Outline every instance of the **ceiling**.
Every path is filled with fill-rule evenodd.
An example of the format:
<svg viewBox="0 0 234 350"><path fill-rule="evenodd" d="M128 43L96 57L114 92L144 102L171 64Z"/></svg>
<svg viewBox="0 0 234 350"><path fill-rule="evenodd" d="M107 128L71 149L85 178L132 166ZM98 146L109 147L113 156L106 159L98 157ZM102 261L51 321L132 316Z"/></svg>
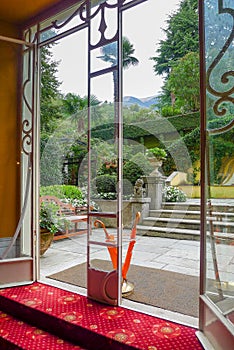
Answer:
<svg viewBox="0 0 234 350"><path fill-rule="evenodd" d="M0 20L11 23L20 24L39 14L45 10L49 8L55 4L61 2L61 0L0 0Z"/></svg>

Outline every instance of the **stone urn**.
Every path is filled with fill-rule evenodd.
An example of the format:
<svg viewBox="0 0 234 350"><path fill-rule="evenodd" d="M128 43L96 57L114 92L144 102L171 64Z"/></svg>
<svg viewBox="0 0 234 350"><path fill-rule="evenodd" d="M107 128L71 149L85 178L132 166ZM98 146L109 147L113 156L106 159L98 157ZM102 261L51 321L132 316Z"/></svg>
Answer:
<svg viewBox="0 0 234 350"><path fill-rule="evenodd" d="M154 157L155 158L149 158L150 163L151 163L154 168L154 169L150 174L150 176L160 176L162 175L160 171L159 170L159 169L162 165L163 164L163 160L162 159L158 159Z"/></svg>

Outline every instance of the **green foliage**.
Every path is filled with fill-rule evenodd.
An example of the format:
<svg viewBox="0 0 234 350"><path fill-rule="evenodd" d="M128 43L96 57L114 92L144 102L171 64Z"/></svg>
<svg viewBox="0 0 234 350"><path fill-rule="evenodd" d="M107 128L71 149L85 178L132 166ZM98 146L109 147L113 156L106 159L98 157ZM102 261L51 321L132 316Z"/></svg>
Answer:
<svg viewBox="0 0 234 350"><path fill-rule="evenodd" d="M234 117L234 115L228 115L221 118L220 117L216 117L216 118L209 121L208 124L208 129L211 130L215 129L220 128L229 124L233 121ZM229 132L225 134L225 139L226 141L228 137L229 142L230 140L231 142L234 138L234 128L232 128Z"/></svg>
<svg viewBox="0 0 234 350"><path fill-rule="evenodd" d="M162 88L162 93L159 99L159 105L161 112L163 108L171 105L177 109L181 107L177 93L176 94L177 101L174 103L172 100L172 91L167 82L176 63L187 54L191 52L198 53L199 51L198 17L198 0L183 0L180 4L179 9L167 18L166 26L163 30L165 34L165 39L160 40L157 45L156 56L151 58L155 61L154 68L155 74L164 75L164 84ZM186 77L182 76L180 80L181 88L186 82ZM163 115L167 112L164 110ZM172 111L169 111L170 116Z"/></svg>
<svg viewBox="0 0 234 350"><path fill-rule="evenodd" d="M186 202L187 198L186 194L181 190L178 188L174 186L166 186L163 191L163 200L166 202Z"/></svg>
<svg viewBox="0 0 234 350"><path fill-rule="evenodd" d="M200 128L198 127L192 131L173 143L168 149L168 158L163 167L165 174L169 175L174 170L178 170L186 172L193 164L193 174L189 174L188 181L194 184L198 184L197 174L200 172L200 167L195 166L200 160ZM234 131L233 128L230 132L212 136L206 141L209 142L209 156L211 157L213 166L210 176L210 184L219 184L221 180L220 171L223 159L226 157L232 158L234 151L233 139L234 135ZM228 116L221 118L216 118L208 123L208 129L213 130L229 124L233 120L233 116ZM184 153L185 146L189 153L187 154ZM176 160L176 166L174 160Z"/></svg>
<svg viewBox="0 0 234 350"><path fill-rule="evenodd" d="M177 130L179 134L180 133L190 132L191 131L200 125L200 112L194 112L183 115L167 118L158 117L152 120L149 120L132 124L124 124L123 127L124 139L128 139L139 140L148 136L157 137L157 135L165 134L165 135L172 132L172 128ZM114 128L113 124L106 124L102 126L98 126L92 130L93 137L99 138L103 140L112 140L114 133ZM168 123L171 123L171 128L168 128Z"/></svg>
<svg viewBox="0 0 234 350"><path fill-rule="evenodd" d="M95 186L98 193L110 193L108 192L116 193L116 176L114 175L110 175L106 174L104 175L100 175L95 178L94 183Z"/></svg>
<svg viewBox="0 0 234 350"><path fill-rule="evenodd" d="M135 50L129 40L125 37L123 37L123 49L122 47L123 55L123 68L127 68L132 65L137 65L139 62L137 58L133 56ZM101 59L104 60L102 61L109 62L113 66L117 64L117 46L116 42L114 42L109 44L102 47L102 56L97 57Z"/></svg>
<svg viewBox="0 0 234 350"><path fill-rule="evenodd" d="M73 93L69 93L67 94L66 94L62 101L63 107L63 112L64 112L66 116L70 116L72 121L75 121L77 125L77 129L79 133L82 132L87 129L88 125L88 97L86 96L82 97L79 95ZM95 107L99 105L100 103L96 97L97 96L91 95L90 98L90 105L92 108L92 113L94 113L94 111Z"/></svg>
<svg viewBox="0 0 234 350"><path fill-rule="evenodd" d="M41 133L50 134L54 131L57 125L58 120L62 118L61 107L61 96L59 92L59 87L61 84L58 80L56 74L57 74L59 62L53 60L51 51L49 46L46 46L41 49L41 91L40 102L41 124Z"/></svg>
<svg viewBox="0 0 234 350"><path fill-rule="evenodd" d="M176 61L173 65L172 70L169 76L167 83L168 88L175 96L180 102L183 106L183 111L195 111L199 110L200 106L200 98L199 75L199 53L195 52L189 52L183 57Z"/></svg>
<svg viewBox="0 0 234 350"><path fill-rule="evenodd" d="M170 105L166 105L161 108L161 114L163 117L167 117L174 116L181 114L181 109Z"/></svg>
<svg viewBox="0 0 234 350"><path fill-rule="evenodd" d="M174 13L168 17L167 23L167 27L163 31L165 34L166 38L159 41L159 44L157 45L156 56L152 58L155 62L154 69L156 74L164 74L169 75L171 68L176 61L184 56L189 52L198 52L199 48L198 23L198 4L197 0L183 0L180 4L179 9Z"/></svg>
<svg viewBox="0 0 234 350"><path fill-rule="evenodd" d="M56 233L63 230L64 227L68 222L65 217L58 216L57 213L59 209L59 208L56 204L52 203L42 202L40 208L39 221L40 227L46 229L52 233Z"/></svg>
<svg viewBox="0 0 234 350"><path fill-rule="evenodd" d="M163 149L158 147L153 147L155 148L149 148L151 149L147 150L147 156L150 157L154 157L160 160L165 160L167 156L167 152Z"/></svg>
<svg viewBox="0 0 234 350"><path fill-rule="evenodd" d="M136 180L142 176L145 175L142 167L136 163L130 160L125 163L123 167L123 175L124 179L126 179L133 185L135 185Z"/></svg>
<svg viewBox="0 0 234 350"><path fill-rule="evenodd" d="M147 158L143 153L139 152L132 156L130 160L125 158L123 165L123 195L126 196L133 194L133 187L137 179L144 175L148 175L152 171L152 167ZM101 198L110 199L115 199L117 195L116 191L117 181L117 170L116 163L117 162L113 161L113 167L111 167L111 162L108 162L108 168L106 168L106 161L101 168L100 175L95 178L94 183L94 190L95 188Z"/></svg>
<svg viewBox="0 0 234 350"><path fill-rule="evenodd" d="M40 196L48 195L53 196L55 196L60 199L64 199L68 198L73 199L82 199L82 192L78 187L70 185L53 185L51 186L41 186L40 189Z"/></svg>
<svg viewBox="0 0 234 350"><path fill-rule="evenodd" d="M142 152L138 152L130 158L130 161L136 164L141 169L142 175L148 176L146 175L148 175L152 172L153 168L151 164L148 159L147 155ZM132 179L132 184L135 185L134 181ZM124 172L124 176L125 178L125 174ZM139 175L138 178L140 177Z"/></svg>
<svg viewBox="0 0 234 350"><path fill-rule="evenodd" d="M126 196L131 196L133 193L134 189L133 188L133 184L134 186L132 179L131 179L124 177L122 181L123 191L123 195Z"/></svg>
<svg viewBox="0 0 234 350"><path fill-rule="evenodd" d="M126 139L128 138L133 139L150 134L150 130L153 133L157 133L158 127L160 133L162 132L167 133L167 130L165 128L165 123L164 118L158 116L158 114L154 113L154 116L149 118L148 119L146 114L142 121L138 119L138 113L131 122L123 124L124 138ZM179 131L184 129L188 130L198 126L199 124L199 113L188 113L184 115L175 116L168 119L173 126ZM99 137L105 140L109 140L113 139L113 123L105 123L102 125L98 125L93 129L93 133L95 137Z"/></svg>
<svg viewBox="0 0 234 350"><path fill-rule="evenodd" d="M220 184L222 179L222 174L220 174L220 169L224 158L230 159L233 157L234 151L234 146L233 141L225 141L218 135L216 136L210 137L209 142L209 151L210 161L212 165L212 167L210 170L210 183L213 184Z"/></svg>

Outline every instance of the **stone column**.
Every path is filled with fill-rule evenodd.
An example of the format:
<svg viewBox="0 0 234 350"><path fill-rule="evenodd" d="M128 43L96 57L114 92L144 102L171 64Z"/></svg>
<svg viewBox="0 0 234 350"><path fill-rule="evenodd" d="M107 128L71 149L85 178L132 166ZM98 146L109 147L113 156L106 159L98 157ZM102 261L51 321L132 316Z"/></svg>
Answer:
<svg viewBox="0 0 234 350"><path fill-rule="evenodd" d="M157 176L146 176L142 177L143 180L147 188L147 197L150 197L151 199L150 205L149 206L151 210L155 210L163 208L162 207L162 194L165 183L166 177L162 176L163 175L159 175Z"/></svg>

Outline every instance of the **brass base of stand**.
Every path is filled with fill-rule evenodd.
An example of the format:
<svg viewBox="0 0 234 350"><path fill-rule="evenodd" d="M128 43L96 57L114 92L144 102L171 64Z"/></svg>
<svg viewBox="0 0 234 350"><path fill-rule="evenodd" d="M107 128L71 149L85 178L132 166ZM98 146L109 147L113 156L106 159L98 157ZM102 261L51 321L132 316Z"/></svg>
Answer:
<svg viewBox="0 0 234 350"><path fill-rule="evenodd" d="M134 284L126 280L124 280L122 284L122 294L125 296L129 295L133 292L134 288Z"/></svg>

